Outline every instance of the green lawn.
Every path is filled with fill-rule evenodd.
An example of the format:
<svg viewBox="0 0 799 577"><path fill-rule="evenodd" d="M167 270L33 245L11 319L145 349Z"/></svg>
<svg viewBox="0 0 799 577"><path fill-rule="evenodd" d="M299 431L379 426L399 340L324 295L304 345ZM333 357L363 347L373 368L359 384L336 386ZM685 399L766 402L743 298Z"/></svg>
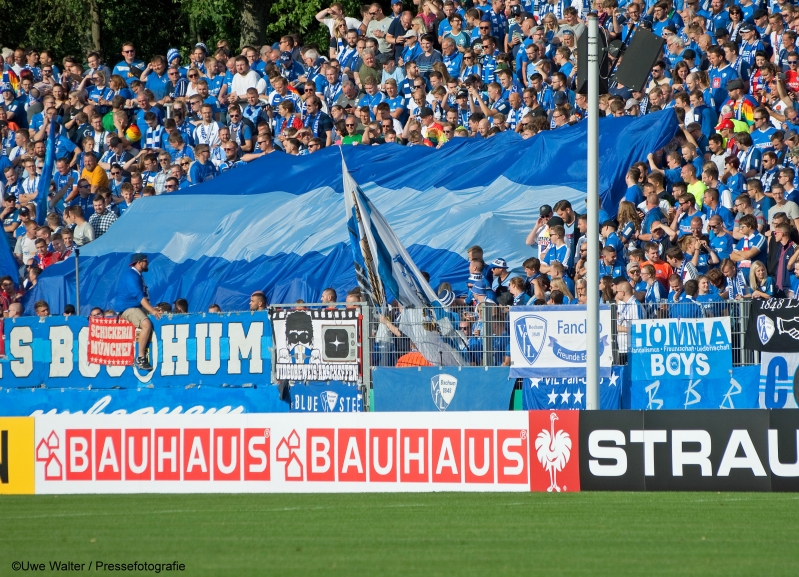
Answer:
<svg viewBox="0 0 799 577"><path fill-rule="evenodd" d="M12 561L48 562L55 560L82 562L178 561L186 565L185 575L231 576L254 575L547 575L725 575L758 576L799 575L799 496L792 494L704 493L428 494L319 495L177 495L0 497L0 575L13 575ZM88 571L77 574L119 574Z"/></svg>

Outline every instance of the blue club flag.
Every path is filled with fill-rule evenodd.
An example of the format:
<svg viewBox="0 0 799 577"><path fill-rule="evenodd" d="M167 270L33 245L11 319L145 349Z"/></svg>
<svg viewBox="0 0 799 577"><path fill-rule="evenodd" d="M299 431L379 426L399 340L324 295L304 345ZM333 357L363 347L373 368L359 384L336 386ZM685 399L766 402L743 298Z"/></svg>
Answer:
<svg viewBox="0 0 799 577"><path fill-rule="evenodd" d="M395 297L404 307L431 307L438 298L384 217L366 196L348 172L345 162L342 158L343 184L348 227L358 283L370 303L382 311L387 310L390 297Z"/></svg>
<svg viewBox="0 0 799 577"><path fill-rule="evenodd" d="M48 200L51 182L55 164L56 134L57 131L55 117L54 115L50 122L44 165L42 171L39 181L36 202L36 217L37 223L42 227L45 223L47 214L49 211Z"/></svg>
<svg viewBox="0 0 799 577"><path fill-rule="evenodd" d="M433 364L450 365L463 365L463 358L451 345L464 338L454 328L449 317L436 314L435 310L445 308L388 223L350 175L342 157L343 186L347 218L347 224L357 280L367 302L384 314L388 313L390 300L395 297L402 307L399 323L399 330L411 339L425 358Z"/></svg>

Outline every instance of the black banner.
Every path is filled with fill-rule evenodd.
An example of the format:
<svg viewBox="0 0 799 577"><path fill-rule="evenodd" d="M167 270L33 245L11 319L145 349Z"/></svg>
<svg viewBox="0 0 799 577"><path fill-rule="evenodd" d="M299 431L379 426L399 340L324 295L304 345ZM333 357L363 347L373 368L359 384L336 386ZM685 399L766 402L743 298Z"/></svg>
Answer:
<svg viewBox="0 0 799 577"><path fill-rule="evenodd" d="M749 320L745 337L745 348L752 350L771 352L799 352L799 299L771 299L767 301L753 299L750 308Z"/></svg>
<svg viewBox="0 0 799 577"><path fill-rule="evenodd" d="M580 462L581 490L718 491L799 491L799 410L781 410L633 411L587 411L580 414Z"/></svg>

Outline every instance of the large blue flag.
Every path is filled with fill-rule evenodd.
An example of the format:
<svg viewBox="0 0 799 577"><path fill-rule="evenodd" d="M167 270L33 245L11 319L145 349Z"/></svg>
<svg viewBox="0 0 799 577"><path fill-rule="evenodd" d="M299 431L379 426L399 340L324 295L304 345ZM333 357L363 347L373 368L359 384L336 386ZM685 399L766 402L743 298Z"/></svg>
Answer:
<svg viewBox="0 0 799 577"><path fill-rule="evenodd" d="M45 223L47 214L49 211L48 201L49 193L55 165L56 134L57 130L56 125L55 114L50 122L46 150L45 159L38 185L36 204L37 207L36 214L37 223L42 227Z"/></svg>

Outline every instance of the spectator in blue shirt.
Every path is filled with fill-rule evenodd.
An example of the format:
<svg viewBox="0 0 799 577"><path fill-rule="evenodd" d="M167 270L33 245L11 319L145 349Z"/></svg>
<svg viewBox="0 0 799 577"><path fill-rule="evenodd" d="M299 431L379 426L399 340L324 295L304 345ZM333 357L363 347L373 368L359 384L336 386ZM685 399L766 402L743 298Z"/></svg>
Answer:
<svg viewBox="0 0 799 577"><path fill-rule="evenodd" d="M123 273L119 280L115 302L116 309L121 311L121 317L135 326L140 332L138 339L138 355L134 364L138 369L150 372L153 368L145 355L153 330L153 325L147 315L152 314L159 320L162 314L150 304L148 290L142 274L148 271L148 257L140 252L131 256L130 266Z"/></svg>
<svg viewBox="0 0 799 577"><path fill-rule="evenodd" d="M126 82L129 88L133 82L139 79L145 68L144 62L140 60L136 59L136 50L132 42L127 42L122 45L122 51L123 60L116 64L113 70L113 74L121 76Z"/></svg>

